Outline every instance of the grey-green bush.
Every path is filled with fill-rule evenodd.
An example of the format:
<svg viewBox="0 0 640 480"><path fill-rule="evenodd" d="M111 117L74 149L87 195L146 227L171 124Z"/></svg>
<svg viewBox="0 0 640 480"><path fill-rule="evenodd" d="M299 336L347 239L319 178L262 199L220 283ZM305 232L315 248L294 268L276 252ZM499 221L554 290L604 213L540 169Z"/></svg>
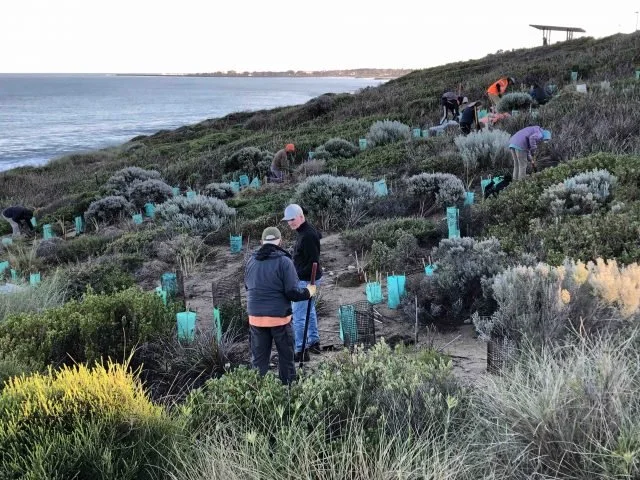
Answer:
<svg viewBox="0 0 640 480"><path fill-rule="evenodd" d="M315 150L315 158L319 159L342 158L350 158L355 156L359 151L359 147L344 139L340 138L331 138Z"/></svg>
<svg viewBox="0 0 640 480"><path fill-rule="evenodd" d="M207 196L224 200L234 197L234 191L229 183L218 183L214 182L209 184L205 186L203 190L203 194Z"/></svg>
<svg viewBox="0 0 640 480"><path fill-rule="evenodd" d="M271 162L273 158L273 154L269 152L261 150L255 147L245 147L235 152L231 155L223 160L222 164L225 173L241 172L248 175L256 175L260 177L266 175L270 168Z"/></svg>
<svg viewBox="0 0 640 480"><path fill-rule="evenodd" d="M498 111L502 113L509 112L509 113L513 110L520 110L529 109L533 102L533 98L527 93L519 92L515 92L511 93L508 93L503 96L498 103L496 107Z"/></svg>
<svg viewBox="0 0 640 480"><path fill-rule="evenodd" d="M466 136L458 136L453 140L460 153L464 167L465 175L467 184L471 183L474 176L478 173L497 166L505 164L509 161L510 155L508 147L510 136L507 132L500 130L482 130L478 132L473 132Z"/></svg>
<svg viewBox="0 0 640 480"><path fill-rule="evenodd" d="M443 173L422 173L411 177L406 181L407 185L407 194L419 202L420 206L420 214L425 215L437 208L441 208L458 205L462 203L465 197L465 189L464 185L460 179L454 175Z"/></svg>
<svg viewBox="0 0 640 480"><path fill-rule="evenodd" d="M160 180L161 176L159 172L154 170L146 170L139 167L128 167L118 171L111 176L102 188L105 194L109 195L124 196L134 184L148 180Z"/></svg>
<svg viewBox="0 0 640 480"><path fill-rule="evenodd" d="M224 225L236 214L236 210L228 206L224 201L219 199L201 195L197 195L192 198L188 198L181 196L172 198L156 207L156 216L167 224L168 227L179 231L189 232L194 234L205 235L209 233L218 231Z"/></svg>
<svg viewBox="0 0 640 480"><path fill-rule="evenodd" d="M125 217L131 215L135 210L134 205L122 196L108 196L99 200L92 202L84 216L87 223L90 223L95 220L96 222L109 224L116 223Z"/></svg>
<svg viewBox="0 0 640 480"><path fill-rule="evenodd" d="M165 201L173 196L172 189L171 187L161 180L155 179L152 179L134 183L127 192L127 196L132 203L139 209L142 209L146 203L152 203L157 204Z"/></svg>
<svg viewBox="0 0 640 480"><path fill-rule="evenodd" d="M376 121L370 128L366 136L368 146L373 147L393 143L402 140L408 140L411 135L410 127L398 121L385 120L381 121Z"/></svg>
<svg viewBox="0 0 640 480"><path fill-rule="evenodd" d="M611 198L611 194L617 183L617 178L608 171L603 169L595 169L574 176L561 183L553 185L544 190L540 198L542 205L554 216L589 214L603 207Z"/></svg>

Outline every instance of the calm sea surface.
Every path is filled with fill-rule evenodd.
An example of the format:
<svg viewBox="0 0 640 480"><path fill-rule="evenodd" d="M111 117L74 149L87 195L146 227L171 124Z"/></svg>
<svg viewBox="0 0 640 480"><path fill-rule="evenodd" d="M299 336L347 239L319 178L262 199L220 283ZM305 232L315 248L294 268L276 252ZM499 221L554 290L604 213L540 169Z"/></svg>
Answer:
<svg viewBox="0 0 640 480"><path fill-rule="evenodd" d="M0 74L0 172L22 165L41 165L53 158L74 152L90 150L123 143L135 136L178 127L225 115L232 112L256 110L303 103L323 93L353 92L364 87L377 85L382 82L371 79L331 78L225 78L167 77L123 77L107 75L45 75Z"/></svg>

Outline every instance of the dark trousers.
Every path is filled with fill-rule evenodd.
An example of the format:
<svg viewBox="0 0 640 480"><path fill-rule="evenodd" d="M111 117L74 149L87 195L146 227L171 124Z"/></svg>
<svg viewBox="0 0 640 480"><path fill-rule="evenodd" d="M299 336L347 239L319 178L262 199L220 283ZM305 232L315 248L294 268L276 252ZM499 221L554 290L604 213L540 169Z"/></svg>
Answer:
<svg viewBox="0 0 640 480"><path fill-rule="evenodd" d="M261 375L265 375L269 369L269 363L271 355L272 341L275 343L278 354L279 373L279 377L283 384L287 385L293 382L295 378L294 352L295 340L291 324L291 321L288 324L276 327L262 327L250 325L252 366L257 369Z"/></svg>

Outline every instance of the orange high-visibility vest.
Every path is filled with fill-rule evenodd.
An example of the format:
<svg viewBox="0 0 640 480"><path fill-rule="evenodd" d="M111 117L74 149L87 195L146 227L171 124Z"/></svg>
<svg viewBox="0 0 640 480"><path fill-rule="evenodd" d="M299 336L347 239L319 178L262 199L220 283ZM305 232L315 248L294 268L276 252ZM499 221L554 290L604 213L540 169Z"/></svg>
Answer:
<svg viewBox="0 0 640 480"><path fill-rule="evenodd" d="M508 86L508 80L506 77L502 77L504 78L501 78L493 84L487 89L487 93L491 95L496 95L503 94L506 90ZM498 91L498 84L500 87L500 91Z"/></svg>

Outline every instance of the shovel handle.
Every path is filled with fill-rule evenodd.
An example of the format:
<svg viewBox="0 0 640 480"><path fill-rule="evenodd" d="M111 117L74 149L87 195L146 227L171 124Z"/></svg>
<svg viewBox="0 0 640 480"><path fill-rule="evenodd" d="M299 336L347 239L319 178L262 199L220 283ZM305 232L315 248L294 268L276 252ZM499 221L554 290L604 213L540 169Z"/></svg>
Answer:
<svg viewBox="0 0 640 480"><path fill-rule="evenodd" d="M318 265L315 261L312 265L312 270L310 280L310 284L314 286L315 282L317 271L317 267Z"/></svg>

